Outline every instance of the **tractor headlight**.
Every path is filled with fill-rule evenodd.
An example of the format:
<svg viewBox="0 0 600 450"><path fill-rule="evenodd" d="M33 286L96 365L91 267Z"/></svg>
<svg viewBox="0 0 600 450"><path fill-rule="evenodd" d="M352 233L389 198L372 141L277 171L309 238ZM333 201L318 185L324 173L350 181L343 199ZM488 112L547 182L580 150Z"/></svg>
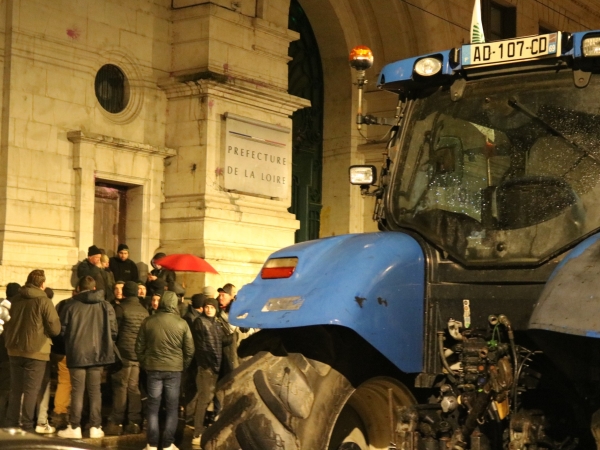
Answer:
<svg viewBox="0 0 600 450"><path fill-rule="evenodd" d="M376 176L377 172L375 166L369 165L364 166L351 166L349 169L349 173L350 183L354 185L369 186L375 184L376 180Z"/></svg>
<svg viewBox="0 0 600 450"><path fill-rule="evenodd" d="M600 37L591 37L583 40L582 47L584 57L589 57L600 56Z"/></svg>
<svg viewBox="0 0 600 450"><path fill-rule="evenodd" d="M442 64L440 60L436 58L432 57L428 57L419 60L415 63L414 70L416 73L422 76L431 76L437 74L442 69Z"/></svg>

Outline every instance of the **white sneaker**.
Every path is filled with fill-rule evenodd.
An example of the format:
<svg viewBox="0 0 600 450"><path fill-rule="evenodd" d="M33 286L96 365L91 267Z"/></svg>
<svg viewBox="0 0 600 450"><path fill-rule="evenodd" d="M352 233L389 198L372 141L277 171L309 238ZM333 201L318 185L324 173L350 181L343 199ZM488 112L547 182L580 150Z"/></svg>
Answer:
<svg viewBox="0 0 600 450"><path fill-rule="evenodd" d="M74 429L73 429L70 424L69 424L66 429L58 431L58 437L77 439L82 439L82 435L80 426Z"/></svg>
<svg viewBox="0 0 600 450"><path fill-rule="evenodd" d="M56 431L55 427L50 426L47 422L44 424L38 424L35 429L35 432L41 434L52 434Z"/></svg>
<svg viewBox="0 0 600 450"><path fill-rule="evenodd" d="M163 450L179 450L173 443L168 447L163 447Z"/></svg>
<svg viewBox="0 0 600 450"><path fill-rule="evenodd" d="M147 446L142 450L158 450L158 448L156 447L150 446L148 443Z"/></svg>
<svg viewBox="0 0 600 450"><path fill-rule="evenodd" d="M105 434L101 426L97 427L90 427L89 431L90 437L91 438L100 438L104 437Z"/></svg>
<svg viewBox="0 0 600 450"><path fill-rule="evenodd" d="M197 436L194 436L191 443L192 443L193 446L200 446L201 444L201 435Z"/></svg>

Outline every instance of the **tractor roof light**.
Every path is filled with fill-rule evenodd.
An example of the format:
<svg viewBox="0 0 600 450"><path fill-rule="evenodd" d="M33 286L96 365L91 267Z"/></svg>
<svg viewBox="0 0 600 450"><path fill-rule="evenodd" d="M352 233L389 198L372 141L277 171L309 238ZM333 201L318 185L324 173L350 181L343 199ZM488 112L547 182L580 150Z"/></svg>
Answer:
<svg viewBox="0 0 600 450"><path fill-rule="evenodd" d="M350 53L349 58L349 62L351 67L356 70L361 71L367 70L372 67L373 63L373 55L372 51L367 46L360 45L353 48Z"/></svg>
<svg viewBox="0 0 600 450"><path fill-rule="evenodd" d="M414 71L421 76L431 76L436 74L440 72L442 65L441 61L437 58L433 57L427 57L417 61L414 67Z"/></svg>
<svg viewBox="0 0 600 450"><path fill-rule="evenodd" d="M590 37L583 40L582 45L583 55L586 57L596 57L600 56L600 37Z"/></svg>

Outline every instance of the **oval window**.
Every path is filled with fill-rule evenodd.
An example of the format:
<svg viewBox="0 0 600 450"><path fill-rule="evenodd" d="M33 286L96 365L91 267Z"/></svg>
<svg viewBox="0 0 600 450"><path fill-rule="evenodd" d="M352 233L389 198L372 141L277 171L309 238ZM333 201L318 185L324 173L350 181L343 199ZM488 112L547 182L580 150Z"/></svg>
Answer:
<svg viewBox="0 0 600 450"><path fill-rule="evenodd" d="M115 65L110 64L106 64L98 70L95 80L95 94L101 106L107 111L114 114L122 112L127 106L129 99L129 91L127 78L121 69Z"/></svg>

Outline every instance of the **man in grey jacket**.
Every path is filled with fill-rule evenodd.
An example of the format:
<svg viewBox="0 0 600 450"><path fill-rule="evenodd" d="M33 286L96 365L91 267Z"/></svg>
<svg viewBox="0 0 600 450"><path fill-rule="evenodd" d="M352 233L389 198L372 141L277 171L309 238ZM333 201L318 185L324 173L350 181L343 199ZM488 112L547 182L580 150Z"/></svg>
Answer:
<svg viewBox="0 0 600 450"><path fill-rule="evenodd" d="M135 350L141 367L147 372L147 445L146 450L156 450L159 443L159 432L158 415L162 396L164 391L166 415L165 428L163 432L162 445L163 450L178 450L173 442L178 420L178 406L182 371L188 367L192 360L194 353L194 345L192 335L189 327L185 320L181 318L177 307L178 301L176 294L170 291L166 291L161 298L156 313L145 319L140 328L137 338Z"/></svg>
<svg viewBox="0 0 600 450"><path fill-rule="evenodd" d="M7 415L7 422L9 427L18 427L21 420L23 430L34 431L34 413L37 400L46 368L50 358L51 338L59 334L61 327L58 315L52 303L44 292L46 278L43 270L34 270L28 276L26 284L12 300L11 313L11 320L6 323L4 332L5 344L10 359L11 385Z"/></svg>

